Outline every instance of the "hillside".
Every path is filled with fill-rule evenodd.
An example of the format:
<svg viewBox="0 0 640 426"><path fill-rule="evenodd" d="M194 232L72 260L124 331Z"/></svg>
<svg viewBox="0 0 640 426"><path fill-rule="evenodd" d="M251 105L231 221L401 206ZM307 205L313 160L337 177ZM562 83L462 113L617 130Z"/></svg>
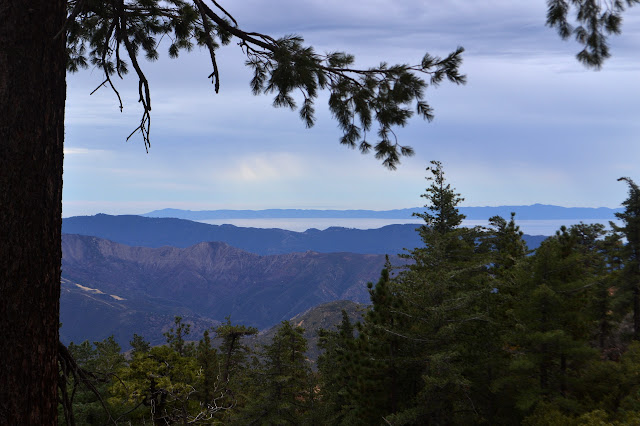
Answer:
<svg viewBox="0 0 640 426"><path fill-rule="evenodd" d="M63 326L62 335L68 340L96 339L114 333L120 335L132 329L155 342L162 341L160 330L171 324L174 315L182 315L201 323L203 327L214 324L230 315L233 322L249 325L264 329L322 303L342 299L366 304L369 300L366 283L377 280L385 261L384 255L310 252L262 256L240 250L223 243L201 243L187 248L165 247L157 248L133 247L94 237L64 234L62 267L63 287L61 305ZM87 335L95 328L95 334Z"/></svg>
<svg viewBox="0 0 640 426"><path fill-rule="evenodd" d="M61 305L60 320L62 324L60 331L60 339L64 342L100 341L112 335L123 347L127 347L134 333L142 335L156 344L164 343L163 333L169 330L176 315L182 316L185 322L191 324L192 335L200 338L205 329L219 325L220 321L196 314L186 306L174 305L168 300L132 298L128 299L116 294L108 294L99 289L88 287L89 283L80 284L63 277L61 281Z"/></svg>
<svg viewBox="0 0 640 426"><path fill-rule="evenodd" d="M357 303L347 300L338 300L316 306L289 319L295 326L299 326L305 329L303 334L308 344L307 357L312 363L316 362L321 352L317 345L319 340L318 331L322 329L331 330L335 330L342 320L342 310L345 310L348 314L352 323L361 321L367 305ZM249 343L254 346L269 344L276 332L279 325L278 323L271 328L260 333L253 339Z"/></svg>

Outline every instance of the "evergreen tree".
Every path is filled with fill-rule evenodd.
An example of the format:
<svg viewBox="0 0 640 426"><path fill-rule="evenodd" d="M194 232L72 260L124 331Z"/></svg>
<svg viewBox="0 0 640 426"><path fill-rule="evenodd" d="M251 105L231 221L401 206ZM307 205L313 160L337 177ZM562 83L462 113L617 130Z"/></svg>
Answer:
<svg viewBox="0 0 640 426"><path fill-rule="evenodd" d="M149 352L151 347L149 342L147 341L141 336L135 333L134 334L132 339L130 342L132 349L132 354L134 357L136 353L144 353Z"/></svg>
<svg viewBox="0 0 640 426"><path fill-rule="evenodd" d="M192 353L194 349L194 344L185 342L185 336L190 335L191 324L186 324L182 322L182 317L176 316L174 320L174 326L167 332L163 333L169 346L179 354L185 356Z"/></svg>
<svg viewBox="0 0 640 426"><path fill-rule="evenodd" d="M427 200L425 207L427 211L420 213L414 213L413 215L421 218L426 222L420 228L420 233L426 243L430 233L435 233L443 235L456 229L466 217L457 210L458 204L464 200L445 180L444 173L441 162L437 161L431 161L431 166L425 170L432 174L426 178L431 184L421 196Z"/></svg>
<svg viewBox="0 0 640 426"><path fill-rule="evenodd" d="M70 342L68 349L76 365L63 367L60 371L67 372L61 378L61 384L66 383L65 387L61 389L61 404L59 404L59 424L73 425L96 424L106 424L114 421L123 410L121 406L113 403L110 399L109 389L117 379L116 375L125 365L125 359L118 344L112 336L102 341L97 341L92 344L86 341L79 345Z"/></svg>
<svg viewBox="0 0 640 426"><path fill-rule="evenodd" d="M328 424L342 424L349 412L350 399L349 395L355 387L356 376L354 372L354 365L356 354L356 350L354 333L355 329L346 311L342 309L342 320L336 331L320 329L318 346L323 350L318 359L318 370L320 379L319 386L319 400L315 408L315 414L318 419L322 419Z"/></svg>
<svg viewBox="0 0 640 426"><path fill-rule="evenodd" d="M314 124L314 101L323 89L329 92L329 107L343 133L340 142L365 152L373 151L386 167L395 168L402 156L413 154L412 149L397 142L392 135L394 126L404 126L414 113L430 121L434 112L425 100L425 88L447 80L460 85L466 81L459 71L463 49L458 48L443 59L426 54L416 65L381 65L370 69L357 69L352 55L340 52L319 55L298 36L275 37L242 29L236 20L218 2L190 1L128 0L124 1L36 0L28 4L3 1L0 7L0 82L0 138L3 142L3 153L0 157L0 252L8 254L0 258L0 292L7 297L1 323L0 346L14 348L6 357L0 378L0 414L10 424L54 424L56 416L56 404L61 242L62 182L66 73L93 65L104 71L102 86L112 87L122 109L121 98L113 82L113 76L124 76L131 68L137 76L139 100L144 112L137 127L147 148L150 140L151 87L139 60L143 53L149 61L157 59L160 39L171 40L168 53L173 58L197 44L209 51L211 62L211 77L216 93L221 85L216 50L235 39L246 56L246 63L254 72L250 87L254 93L274 94L274 106L297 108L292 93L303 93L299 114L309 127ZM377 130L378 139L374 145L366 137Z"/></svg>
<svg viewBox="0 0 640 426"><path fill-rule="evenodd" d="M221 382L221 366L217 350L212 345L212 340L210 336L209 330L205 330L202 338L199 342L196 349L196 358L200 367L199 378L197 387L198 391L198 400L202 405L214 410L218 409L229 408L221 405L224 398L223 384Z"/></svg>
<svg viewBox="0 0 640 426"><path fill-rule="evenodd" d="M303 335L304 330L300 327L295 327L288 321L283 321L274 336L270 344L264 346L260 354L262 360L260 366L254 374L254 381L251 394L245 408L241 411L239 423L244 424L263 424L267 425L286 424L302 424L310 413L315 397L315 390L311 377L309 365L304 355L307 349L307 343Z"/></svg>
<svg viewBox="0 0 640 426"><path fill-rule="evenodd" d="M417 347L414 339L407 336L407 327L411 320L406 314L403 308L403 300L394 292L389 270L390 266L387 261L386 268L382 270L380 278L376 284L368 283L372 306L366 314L363 323L357 325L359 335L355 342L353 356L347 366L347 374L355 379L348 382L347 394L347 413L344 418L344 424L374 424L383 422L388 416L400 409L405 409L417 390L421 372L421 363L416 354Z"/></svg>
<svg viewBox="0 0 640 426"><path fill-rule="evenodd" d="M538 404L549 403L564 412L576 414L580 409L574 396L584 370L588 364L596 358L596 350L589 345L596 328L597 319L590 307L595 297L600 296L598 289L601 261L593 256L599 257L597 240L603 235L603 227L599 225L578 225L568 229L563 226L556 236L545 241L527 261L520 279L520 292L515 308L517 323L508 339L511 356L510 367L511 375L502 381L516 396L515 404L523 414L530 413Z"/></svg>
<svg viewBox="0 0 640 426"><path fill-rule="evenodd" d="M441 164L433 161L428 179L431 183L423 196L427 200L425 213L420 215L426 222L419 230L425 245L410 252L409 258L414 262L393 281L393 291L403 300L403 315L410 319L410 325L402 334L418 344L417 352L423 364L422 377L424 384L415 396L411 407L396 414L392 419L400 424L423 423L477 422L480 415L470 402L473 391L468 375L471 371L485 367L478 364L480 353L489 326L486 303L491 301L492 288L486 268L490 261L489 253L481 242L486 233L481 227L465 228L460 226L464 217L456 208L463 198L446 182Z"/></svg>
<svg viewBox="0 0 640 426"><path fill-rule="evenodd" d="M499 216L494 216L489 219L489 224L492 229L488 236L487 243L491 245L491 249L495 255L491 266L492 272L498 274L509 270L524 258L528 252L526 244L523 238L523 233L515 221L515 213L512 212L509 222Z"/></svg>
<svg viewBox="0 0 640 426"><path fill-rule="evenodd" d="M481 228L459 228L464 217L456 207L463 199L446 182L441 164L433 161L428 179L431 183L423 197L427 198L426 211L418 216L426 221L419 231L425 244L403 256L410 261L393 279L385 269L378 283L370 289L372 306L359 330L360 334L356 341L352 371L357 380L350 390L347 408L353 417L346 419L345 423L358 421L369 424L385 421L395 424L422 424L475 423L485 418L484 408L475 407L479 395L488 392L491 380L486 377L473 383L480 370L485 377L491 363L491 354L497 343L486 341L492 327L490 305L495 303L494 287L489 272L491 249L483 241L487 232Z"/></svg>
<svg viewBox="0 0 640 426"><path fill-rule="evenodd" d="M633 340L640 340L640 188L636 185L634 181L627 177L623 177L617 180L627 182L629 189L629 194L627 199L622 203L626 210L620 213L616 213L616 217L624 222L624 226L613 228L623 233L627 241L624 254L624 290L630 294L633 313Z"/></svg>
<svg viewBox="0 0 640 426"><path fill-rule="evenodd" d="M220 341L218 361L219 365L219 379L218 390L221 394L217 400L217 404L224 407L242 407L246 401L247 395L250 391L250 387L248 370L250 366L249 361L250 349L244 344L243 340L247 337L258 334L258 330L252 327L231 324L230 317L226 317L226 322L216 328L215 333L216 338ZM223 416L233 414L224 412Z"/></svg>

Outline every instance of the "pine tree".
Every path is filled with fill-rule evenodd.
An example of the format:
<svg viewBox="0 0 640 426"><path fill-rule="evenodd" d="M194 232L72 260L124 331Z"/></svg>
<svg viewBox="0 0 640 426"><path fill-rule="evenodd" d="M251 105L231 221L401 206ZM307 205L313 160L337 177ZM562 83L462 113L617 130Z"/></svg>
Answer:
<svg viewBox="0 0 640 426"><path fill-rule="evenodd" d="M230 317L226 317L226 322L219 326L215 330L215 338L220 341L218 361L219 365L219 378L217 388L220 395L216 402L219 406L226 407L241 407L245 404L247 396L250 391L249 377L247 373L250 366L249 359L251 352L248 346L244 342L244 338L258 334L258 329L241 325L235 325L231 323ZM223 419L228 415L233 415L233 413L223 412Z"/></svg>
<svg viewBox="0 0 640 426"><path fill-rule="evenodd" d="M393 283L389 272L390 266L388 262L375 286L371 283L368 284L371 302L371 306L362 323L357 325L358 336L355 340L353 354L345 365L348 377L354 378L347 383L346 394L346 412L342 424L374 424L383 422L388 416L401 409L406 408L416 391L420 380L421 364L415 353L417 348L415 341L406 335L408 326L411 320L404 312L403 301L393 290Z"/></svg>
<svg viewBox="0 0 640 426"><path fill-rule="evenodd" d="M426 222L419 230L425 245L412 251L409 257L414 262L393 281L393 290L404 302L403 314L411 319L411 325L404 334L419 344L418 352L424 366L422 373L423 386L416 395L412 407L397 414L392 420L400 423L413 422L477 422L476 412L470 405L472 391L468 375L470 370L484 367L473 364L479 357L477 349L484 345L482 336L486 335L488 321L485 303L490 299L492 287L488 279L487 266L490 260L488 252L481 243L486 231L480 227L470 228L460 227L465 215L459 213L457 206L464 199L446 182L440 162L432 162L431 175L427 179L432 183L422 196L427 200L425 213L420 215ZM468 418L458 418L456 413L472 413Z"/></svg>
<svg viewBox="0 0 640 426"><path fill-rule="evenodd" d="M185 341L185 337L190 334L191 324L186 324L182 322L182 317L176 316L174 320L174 326L167 332L163 333L169 346L179 354L183 356L189 355L193 353L194 347L192 343L188 343Z"/></svg>
<svg viewBox="0 0 640 426"><path fill-rule="evenodd" d="M66 74L93 65L103 71L103 86L110 87L123 108L114 80L133 69L138 81L138 96L144 112L133 133L139 132L148 149L150 142L151 88L140 61L141 54L150 60L158 59L159 39L171 40L168 54L173 58L197 45L209 50L214 91L219 91L221 78L216 53L218 48L235 40L246 56L246 63L254 72L250 87L255 94L274 94L274 106L297 109L293 93L301 93L303 100L297 110L308 127L314 124L314 103L322 89L329 92L329 107L342 132L341 143L365 152L373 151L386 167L395 168L402 157L413 153L412 147L401 145L393 136L393 127L405 125L414 114L431 121L434 112L425 99L425 89L447 80L462 85L466 79L459 71L463 49L459 47L443 59L427 54L415 65L389 65L385 63L370 69L357 69L353 56L342 52L318 54L298 36L275 37L242 29L236 20L218 2L190 1L129 0L125 1L39 0L26 4L3 1L0 7L0 137L4 152L0 157L0 252L8 254L0 258L0 292L7 297L2 315L1 346L12 348L0 373L0 417L13 424L54 424L56 416L56 405L61 243L62 179ZM370 142L371 133L379 135L375 143Z"/></svg>
<svg viewBox="0 0 640 426"><path fill-rule="evenodd" d="M68 425L101 424L112 422L123 411L121 406L111 403L109 390L116 380L117 373L125 366L125 358L118 343L117 343L112 335L102 341L97 341L92 344L86 341L79 345L70 342L68 349L75 365L61 365L61 384L66 383L65 387L61 387L61 404L59 404L59 423Z"/></svg>
<svg viewBox="0 0 640 426"><path fill-rule="evenodd" d="M552 402L563 410L571 410L570 406L575 405L574 390L582 373L588 364L596 358L596 350L589 344L597 327L597 317L589 307L598 293L599 276L601 261L593 258L600 256L597 243L603 232L602 225L578 225L568 229L563 226L556 236L545 241L527 261L520 280L518 299L514 308L517 322L513 332L507 339L512 357L509 367L512 373L504 382L516 396L516 406L524 413L530 412L537 404Z"/></svg>
<svg viewBox="0 0 640 426"><path fill-rule="evenodd" d="M640 188L636 185L634 181L627 177L623 177L617 180L627 182L629 189L629 194L627 199L622 203L626 210L620 213L616 213L616 217L624 222L624 226L613 228L623 233L627 241L625 249L624 266L624 272L623 272L625 287L625 291L629 292L631 296L633 313L633 340L640 340Z"/></svg>
<svg viewBox="0 0 640 426"><path fill-rule="evenodd" d="M196 358L200 367L199 378L197 387L198 391L197 397L200 403L204 406L214 410L218 409L229 408L223 406L220 400L224 398L224 394L221 379L221 366L217 350L212 345L212 340L208 329L203 332L203 337L199 342L196 349Z"/></svg>
<svg viewBox="0 0 640 426"><path fill-rule="evenodd" d="M328 424L342 424L349 412L350 401L349 394L354 388L357 378L354 372L354 358L356 354L355 339L354 335L355 327L352 323L346 311L342 309L342 320L337 330L320 330L318 345L322 351L318 359L318 369L320 380L318 401L314 409L314 415Z"/></svg>
<svg viewBox="0 0 640 426"><path fill-rule="evenodd" d="M128 408L128 419L137 424L142 424L149 421L157 425L161 425L188 422L193 420L203 411L196 397L197 390L195 386L198 382L198 376L200 368L195 358L190 355L182 355L173 348L167 345L153 347L147 352L137 352L127 366L122 368L118 373L119 380L115 382L111 388L114 398L120 405Z"/></svg>
<svg viewBox="0 0 640 426"><path fill-rule="evenodd" d="M129 342L132 348L132 354L134 357L136 353L145 353L149 351L151 347L150 342L146 341L143 337L135 333L134 334L132 340Z"/></svg>
<svg viewBox="0 0 640 426"><path fill-rule="evenodd" d="M349 412L364 424L386 421L395 424L425 424L477 422L485 415L476 411L473 398L488 390L491 381L487 378L476 388L472 382L478 370L487 371L490 347L485 344L490 329L489 306L495 299L488 266L491 262L491 250L482 242L487 233L481 228L459 228L464 217L456 207L463 200L446 181L441 164L433 161L428 179L431 183L423 196L427 201L425 213L418 215L426 221L419 231L425 245L406 254L408 265L391 278L388 270L384 270L378 283L370 289L372 306L359 330L360 334L356 342L353 372L358 379L350 395Z"/></svg>
<svg viewBox="0 0 640 426"><path fill-rule="evenodd" d="M252 391L245 408L241 411L239 423L244 424L302 424L310 412L315 398L315 391L311 376L310 368L304 354L307 349L307 343L303 335L304 330L300 327L295 327L288 321L283 321L280 325L270 344L264 346L260 354L262 360L260 366L255 373Z"/></svg>
<svg viewBox="0 0 640 426"><path fill-rule="evenodd" d="M425 169L432 174L426 178L431 184L421 196L427 200L425 207L427 211L423 213L415 213L413 215L421 218L426 222L420 228L420 233L424 240L431 233L437 233L443 235L454 230L459 226L466 217L458 211L457 207L464 199L446 182L441 162L437 161L431 161L432 166Z"/></svg>

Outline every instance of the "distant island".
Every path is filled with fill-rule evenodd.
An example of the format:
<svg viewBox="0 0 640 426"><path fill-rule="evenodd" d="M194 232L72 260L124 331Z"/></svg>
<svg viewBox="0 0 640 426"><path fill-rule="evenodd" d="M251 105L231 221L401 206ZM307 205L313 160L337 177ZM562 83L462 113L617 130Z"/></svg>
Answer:
<svg viewBox="0 0 640 426"><path fill-rule="evenodd" d="M329 210L307 209L276 209L254 210L210 210L196 211L167 208L146 213L140 216L159 218L175 218L200 221L205 220L228 219L270 219L293 218L350 218L373 219L413 219L413 213L421 213L425 210L422 206L412 208L377 211L378 210ZM561 220L565 219L580 220L615 220L615 213L622 212L621 208L614 209L603 207L596 208L580 207L564 207L552 205L535 204L526 206L467 207L459 207L459 211L465 215L468 220L485 220L497 215L507 218L515 211L517 220Z"/></svg>

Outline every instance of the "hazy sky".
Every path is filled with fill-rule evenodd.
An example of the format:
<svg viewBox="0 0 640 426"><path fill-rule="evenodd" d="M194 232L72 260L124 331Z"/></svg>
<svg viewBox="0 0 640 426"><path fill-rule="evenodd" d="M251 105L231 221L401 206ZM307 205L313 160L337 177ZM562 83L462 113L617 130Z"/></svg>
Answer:
<svg viewBox="0 0 640 426"><path fill-rule="evenodd" d="M250 70L244 68L244 58L234 42L217 53L221 71L221 91L216 96L208 78L211 66L206 52L197 49L171 61L163 45L159 62L144 64L152 89L152 147L147 155L139 135L125 143L126 136L137 126L141 110L137 102L137 80L131 74L118 84L126 107L120 114L115 96L107 88L88 95L102 81L99 70L86 70L68 77L63 207L65 216L99 213L140 213L167 207L197 210L226 208L249 209L275 208L390 209L423 205L425 169L431 160L442 160L447 177L466 199L464 206L544 204L617 207L626 195L626 187L615 179L626 175L640 181L640 58L640 7L625 16L622 35L611 40L613 56L599 72L584 69L574 58L579 45L559 40L554 30L545 27L545 0L430 1L418 0L242 0L223 4L244 29L279 36L298 33L319 52L342 50L355 54L358 67L375 66L381 61L417 64L425 53L443 56L460 45L466 48L462 70L469 78L466 86L446 84L427 90L427 100L435 109L436 118L431 124L417 118L397 132L402 143L413 146L417 154L393 172L384 169L372 155L364 155L339 145L340 130L327 112L325 95L317 101L317 126L307 130L295 111L273 108L269 96L254 97L249 91Z"/></svg>

